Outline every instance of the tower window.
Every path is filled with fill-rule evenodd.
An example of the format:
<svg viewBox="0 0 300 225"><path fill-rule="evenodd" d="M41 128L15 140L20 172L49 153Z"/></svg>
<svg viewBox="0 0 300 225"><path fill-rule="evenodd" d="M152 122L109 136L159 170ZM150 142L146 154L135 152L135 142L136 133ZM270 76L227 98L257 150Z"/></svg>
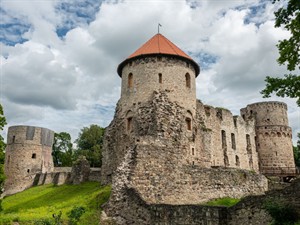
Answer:
<svg viewBox="0 0 300 225"><path fill-rule="evenodd" d="M227 144L226 143L226 133L223 129L221 132L221 136L222 140L221 138L222 142L222 148L226 148Z"/></svg>
<svg viewBox="0 0 300 225"><path fill-rule="evenodd" d="M191 130L192 129L191 120L190 118L186 118L186 122L187 130Z"/></svg>
<svg viewBox="0 0 300 225"><path fill-rule="evenodd" d="M127 118L127 131L131 131L132 127L132 117L128 117L130 118Z"/></svg>
<svg viewBox="0 0 300 225"><path fill-rule="evenodd" d="M33 153L32 155L32 159L36 159L36 153Z"/></svg>
<svg viewBox="0 0 300 225"><path fill-rule="evenodd" d="M185 76L186 80L186 86L187 88L191 88L191 80L189 72L188 74L187 72Z"/></svg>
<svg viewBox="0 0 300 225"><path fill-rule="evenodd" d="M12 141L13 144L15 141L15 136L13 136Z"/></svg>
<svg viewBox="0 0 300 225"><path fill-rule="evenodd" d="M239 167L240 165L240 161L238 156L236 155L235 159L236 157L236 166Z"/></svg>
<svg viewBox="0 0 300 225"><path fill-rule="evenodd" d="M248 134L246 134L246 138L247 146L250 146L251 144L250 139L250 135Z"/></svg>
<svg viewBox="0 0 300 225"><path fill-rule="evenodd" d="M30 169L27 169L27 173L31 172L30 171Z"/></svg>
<svg viewBox="0 0 300 225"><path fill-rule="evenodd" d="M128 88L132 88L133 86L133 75L131 72L128 76Z"/></svg>
<svg viewBox="0 0 300 225"><path fill-rule="evenodd" d="M233 133L231 133L231 137L232 149L236 150L235 136L235 134Z"/></svg>
<svg viewBox="0 0 300 225"><path fill-rule="evenodd" d="M158 75L158 79L160 84L162 83L162 74L160 72Z"/></svg>
<svg viewBox="0 0 300 225"><path fill-rule="evenodd" d="M192 155L194 155L195 151L194 153L194 148L192 148Z"/></svg>

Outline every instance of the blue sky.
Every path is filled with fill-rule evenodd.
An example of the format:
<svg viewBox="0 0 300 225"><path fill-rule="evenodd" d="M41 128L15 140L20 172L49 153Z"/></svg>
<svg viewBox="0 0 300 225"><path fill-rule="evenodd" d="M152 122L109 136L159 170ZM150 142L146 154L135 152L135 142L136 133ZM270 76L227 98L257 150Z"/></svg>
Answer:
<svg viewBox="0 0 300 225"><path fill-rule="evenodd" d="M279 67L276 62L278 55L276 45L279 40L289 36L288 32L279 28L274 28L274 11L278 5L272 5L271 1L249 0L219 0L193 1L145 0L141 1L131 0L115 1L77 0L44 1L22 0L0 0L1 82L0 100L4 108L8 123L3 133L5 137L8 126L22 124L46 127L57 132L65 131L70 133L75 141L80 129L91 124L97 124L104 127L109 124L113 116L115 106L120 96L120 87L121 81L116 72L118 64L156 33L158 23L162 24L160 32L195 59L201 65L201 72L197 79L197 98L206 104L230 109L235 114L239 114L240 109L253 102L265 101L258 92L264 88L264 78L268 75L280 76L286 72L285 67ZM300 130L300 115L294 99L272 97L266 100L278 100L288 103L290 124L294 130L294 138Z"/></svg>

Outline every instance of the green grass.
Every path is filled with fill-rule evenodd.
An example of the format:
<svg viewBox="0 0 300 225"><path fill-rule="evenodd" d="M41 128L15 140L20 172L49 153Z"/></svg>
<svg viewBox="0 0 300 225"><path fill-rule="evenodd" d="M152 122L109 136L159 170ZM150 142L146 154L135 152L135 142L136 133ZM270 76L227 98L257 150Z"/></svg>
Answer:
<svg viewBox="0 0 300 225"><path fill-rule="evenodd" d="M111 187L109 186L101 187L99 183L95 182L88 182L78 185L64 185L60 186L48 185L34 187L11 196L5 197L2 202L3 210L0 214L0 225L4 225L11 224L10 221L17 221L21 224L33 224L33 221L43 219L52 219L52 214L57 214L62 210L62 218L67 221L67 212L71 211L72 208L76 206L81 206L86 209L80 221L81 225L87 225L98 224L101 211L101 205L107 201L110 195Z"/></svg>
<svg viewBox="0 0 300 225"><path fill-rule="evenodd" d="M230 207L236 204L240 201L240 199L236 199L228 197L224 197L222 198L213 200L206 203L205 204L205 205L212 206L223 206Z"/></svg>

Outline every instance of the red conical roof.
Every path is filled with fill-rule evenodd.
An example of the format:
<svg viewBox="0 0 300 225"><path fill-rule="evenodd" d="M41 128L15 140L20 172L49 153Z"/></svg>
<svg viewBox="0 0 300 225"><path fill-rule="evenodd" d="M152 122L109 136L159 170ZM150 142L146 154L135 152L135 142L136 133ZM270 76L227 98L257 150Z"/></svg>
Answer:
<svg viewBox="0 0 300 225"><path fill-rule="evenodd" d="M179 57L189 61L193 64L194 67L196 72L196 76L198 76L200 69L197 63L189 56L180 49L174 44L161 34L156 34L149 40L119 65L117 70L119 75L121 76L122 70L122 69L127 62L134 58L143 57L141 56L150 55L170 55Z"/></svg>

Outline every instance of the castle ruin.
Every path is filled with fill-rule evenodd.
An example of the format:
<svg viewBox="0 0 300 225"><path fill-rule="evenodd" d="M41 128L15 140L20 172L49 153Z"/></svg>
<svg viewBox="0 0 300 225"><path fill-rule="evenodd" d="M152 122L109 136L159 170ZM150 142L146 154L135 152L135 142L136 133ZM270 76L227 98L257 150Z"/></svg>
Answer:
<svg viewBox="0 0 300 225"><path fill-rule="evenodd" d="M54 171L54 166L52 156L52 149L54 134L54 132L45 128L29 126L11 126L8 130L7 143L5 155L5 167L4 169L6 177L4 188L6 196L7 195L22 191L32 186L33 180L37 173L50 173Z"/></svg>
<svg viewBox="0 0 300 225"><path fill-rule="evenodd" d="M263 102L251 104L241 110L241 116L233 116L229 110L209 106L196 99L196 84L195 80L201 70L196 62L161 34L157 34L121 63L117 70L119 75L122 79L121 97L117 104L114 119L106 130L103 152L102 177L103 183L113 183L113 192L106 210L109 216L115 217L120 224L150 224L151 215L145 208L141 209L138 202L142 202L149 206L158 204L179 205L191 204L196 205L212 199L228 196L238 198L249 195L263 194L268 188L267 180L263 174L272 175L286 175L295 173L295 167L292 148L291 129L288 125L287 108L286 103L276 102ZM132 199L138 199L135 203Z"/></svg>

